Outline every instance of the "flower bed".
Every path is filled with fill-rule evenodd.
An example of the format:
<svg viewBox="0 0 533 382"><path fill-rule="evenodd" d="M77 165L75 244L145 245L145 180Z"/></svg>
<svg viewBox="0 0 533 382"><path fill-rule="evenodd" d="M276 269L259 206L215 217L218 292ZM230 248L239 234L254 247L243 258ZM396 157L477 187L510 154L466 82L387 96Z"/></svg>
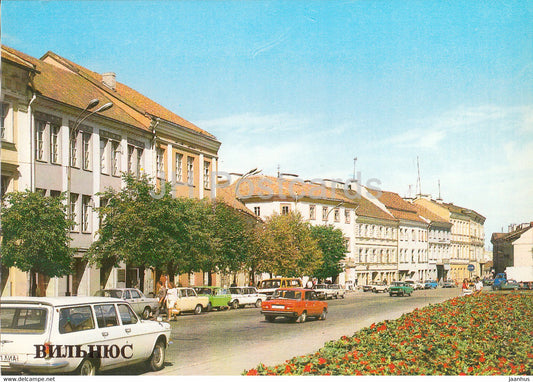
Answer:
<svg viewBox="0 0 533 382"><path fill-rule="evenodd" d="M512 293L508 294L483 294L477 297L472 296L460 297L405 314L397 320L381 322L359 331L350 337L343 336L340 340L328 342L316 353L293 358L278 366L268 367L262 365L243 373L247 375L529 375L533 374L533 294Z"/></svg>

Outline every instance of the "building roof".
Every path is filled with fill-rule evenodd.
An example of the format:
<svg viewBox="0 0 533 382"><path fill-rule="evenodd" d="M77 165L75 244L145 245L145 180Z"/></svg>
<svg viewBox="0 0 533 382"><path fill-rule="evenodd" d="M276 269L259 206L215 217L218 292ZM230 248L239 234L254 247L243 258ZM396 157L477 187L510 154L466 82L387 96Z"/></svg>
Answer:
<svg viewBox="0 0 533 382"><path fill-rule="evenodd" d="M34 64L20 56L15 54L10 50L8 49L4 49L4 47L2 44L1 56L3 60L6 60L31 71L35 71L36 69Z"/></svg>
<svg viewBox="0 0 533 382"><path fill-rule="evenodd" d="M234 190L226 187L217 187L217 194L216 198L217 202L221 202L241 212L250 216L257 220L262 220L243 203L235 197Z"/></svg>
<svg viewBox="0 0 533 382"><path fill-rule="evenodd" d="M432 212L426 208L421 205L414 203L410 203L416 210L419 215L420 216L424 218L429 220L432 223L436 223L440 225L448 225L450 228L452 225L452 223Z"/></svg>
<svg viewBox="0 0 533 382"><path fill-rule="evenodd" d="M443 206L447 208L450 212L460 214L466 215L472 218L476 218L481 220L484 222L486 218L482 215L475 211L474 210L463 207L458 206L453 204L454 203L442 203Z"/></svg>
<svg viewBox="0 0 533 382"><path fill-rule="evenodd" d="M528 224L526 223L519 228L513 231L506 233L493 233L491 237L491 242L494 243L498 241L500 242L505 241L507 241L512 242L521 237L521 235L528 231L529 230L533 227L533 221Z"/></svg>
<svg viewBox="0 0 533 382"><path fill-rule="evenodd" d="M83 110L91 100L96 98L100 100L100 105L113 101L114 107L100 114L107 117L146 131L152 131L152 118L157 118L215 140L215 137L133 89L117 81L115 91L103 84L101 74L92 71L52 52L47 52L40 60L12 48L2 45L2 55L8 56L34 67L38 72L33 81L34 90L43 97L59 102L76 107Z"/></svg>
<svg viewBox="0 0 533 382"><path fill-rule="evenodd" d="M410 203L404 200L401 196L394 192L368 189L369 192L376 197L379 201L383 203L392 214L392 215L398 219L418 222L422 223L426 223L418 214L417 209Z"/></svg>

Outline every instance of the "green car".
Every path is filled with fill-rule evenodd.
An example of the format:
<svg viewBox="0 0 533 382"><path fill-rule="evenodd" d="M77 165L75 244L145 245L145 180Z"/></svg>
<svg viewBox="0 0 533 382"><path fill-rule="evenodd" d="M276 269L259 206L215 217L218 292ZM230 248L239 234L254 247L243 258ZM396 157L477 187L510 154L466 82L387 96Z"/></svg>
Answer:
<svg viewBox="0 0 533 382"><path fill-rule="evenodd" d="M209 298L209 303L207 307L207 311L211 311L213 309L221 310L224 309L229 309L229 303L231 299L231 295L227 290L220 287L212 286L202 286L198 287L194 287L194 289L199 296L205 296Z"/></svg>
<svg viewBox="0 0 533 382"><path fill-rule="evenodd" d="M414 290L411 286L404 282L398 281L394 281L389 288L389 295L392 296L394 295L399 296L410 296Z"/></svg>

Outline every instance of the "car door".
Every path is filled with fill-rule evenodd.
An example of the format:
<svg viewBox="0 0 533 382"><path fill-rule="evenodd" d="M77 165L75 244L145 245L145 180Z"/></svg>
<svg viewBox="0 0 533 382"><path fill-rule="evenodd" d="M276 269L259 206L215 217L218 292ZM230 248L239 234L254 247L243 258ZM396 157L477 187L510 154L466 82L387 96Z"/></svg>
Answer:
<svg viewBox="0 0 533 382"><path fill-rule="evenodd" d="M145 359L150 355L152 343L151 343L153 335L141 327L139 318L128 304L118 303L117 307L121 322L125 341L124 346L126 346L125 351L126 357L129 357L131 353L131 358L125 360L129 363L131 363L141 359Z"/></svg>
<svg viewBox="0 0 533 382"><path fill-rule="evenodd" d="M144 301L141 295L140 291L139 291L135 289L131 289L130 291L131 295L131 300L134 302L129 304L137 314L142 315L142 313L144 309Z"/></svg>
<svg viewBox="0 0 533 382"><path fill-rule="evenodd" d="M187 294L187 310L190 311L194 310L199 301L198 297L195 291L191 288L187 288L186 290Z"/></svg>
<svg viewBox="0 0 533 382"><path fill-rule="evenodd" d="M105 303L107 304L96 304L93 306L97 324L97 332L96 336L103 344L108 346L108 348L117 346L120 350L124 344L125 346L125 333L120 323L115 304ZM106 357L101 359L101 368L112 366L115 366L126 361L119 352L118 356L116 358L112 357Z"/></svg>

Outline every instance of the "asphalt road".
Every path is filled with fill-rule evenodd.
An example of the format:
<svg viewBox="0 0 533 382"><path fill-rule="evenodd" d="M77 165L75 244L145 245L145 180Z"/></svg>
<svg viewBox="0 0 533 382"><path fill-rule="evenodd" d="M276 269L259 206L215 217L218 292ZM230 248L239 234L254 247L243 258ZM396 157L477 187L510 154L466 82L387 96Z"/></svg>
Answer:
<svg viewBox="0 0 533 382"><path fill-rule="evenodd" d="M171 323L172 327L171 343L167 349L166 364L164 369L158 372L148 372L140 366L119 369L102 374L127 375L239 375L246 369L254 368L260 363L267 365L276 365L292 357L314 352L321 348L326 341L339 339L342 335L351 335L362 328L386 319L394 319L416 308L439 302L461 294L460 288L443 289L439 288L435 290L417 290L409 297L391 297L387 294L379 294L356 292L348 293L345 299L329 300L329 311L326 321L310 319L303 324L293 323L278 319L273 324L265 321L258 308L245 308L227 311L204 313L200 315L184 314Z"/></svg>

